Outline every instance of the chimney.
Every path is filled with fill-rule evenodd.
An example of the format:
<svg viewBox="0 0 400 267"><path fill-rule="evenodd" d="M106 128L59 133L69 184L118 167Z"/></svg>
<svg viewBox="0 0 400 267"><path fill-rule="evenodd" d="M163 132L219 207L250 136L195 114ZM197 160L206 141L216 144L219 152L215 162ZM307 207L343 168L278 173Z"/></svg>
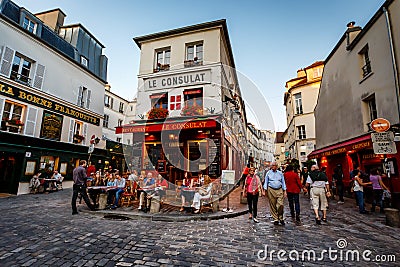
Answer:
<svg viewBox="0 0 400 267"><path fill-rule="evenodd" d="M49 27L56 32L59 33L59 29L63 26L66 15L61 9L58 8L53 10L45 11L34 15L37 17L41 20Z"/></svg>
<svg viewBox="0 0 400 267"><path fill-rule="evenodd" d="M351 49L349 47L358 34L361 30L361 27L357 26L355 26L355 22L353 21L352 21L347 24L346 36L346 40L347 44L346 48L347 50Z"/></svg>

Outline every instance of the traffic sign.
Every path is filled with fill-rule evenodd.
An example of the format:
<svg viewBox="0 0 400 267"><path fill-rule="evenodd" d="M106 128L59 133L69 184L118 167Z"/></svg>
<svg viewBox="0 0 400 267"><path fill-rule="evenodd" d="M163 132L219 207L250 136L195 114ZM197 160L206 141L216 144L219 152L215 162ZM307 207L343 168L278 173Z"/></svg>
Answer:
<svg viewBox="0 0 400 267"><path fill-rule="evenodd" d="M371 136L372 142L393 142L394 140L394 133L392 131L388 131L386 132L377 132L371 133Z"/></svg>
<svg viewBox="0 0 400 267"><path fill-rule="evenodd" d="M395 142L373 142L373 146L374 154L396 154L397 152Z"/></svg>
<svg viewBox="0 0 400 267"><path fill-rule="evenodd" d="M370 123L370 127L376 132L383 132L387 131L390 127L390 122L387 120L383 118L377 118Z"/></svg>

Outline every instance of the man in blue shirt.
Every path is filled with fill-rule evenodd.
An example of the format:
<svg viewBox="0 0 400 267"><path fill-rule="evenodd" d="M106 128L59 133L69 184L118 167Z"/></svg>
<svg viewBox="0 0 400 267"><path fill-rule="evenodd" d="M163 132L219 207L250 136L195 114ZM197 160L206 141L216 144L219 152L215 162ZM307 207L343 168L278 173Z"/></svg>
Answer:
<svg viewBox="0 0 400 267"><path fill-rule="evenodd" d="M144 179L143 188L140 189L140 195L139 200L140 198L139 205L139 210L142 210L142 206L144 203L144 206L143 211L147 212L147 194L153 190L154 190L155 186L155 180L152 176L152 173L150 172L146 175L148 176Z"/></svg>
<svg viewBox="0 0 400 267"><path fill-rule="evenodd" d="M277 169L277 162L271 162L271 169L267 172L265 176L264 189L266 190L269 201L270 209L270 213L274 220L274 225L279 225L277 224L286 225L283 219L284 203L284 197L286 197L286 186L283 173Z"/></svg>

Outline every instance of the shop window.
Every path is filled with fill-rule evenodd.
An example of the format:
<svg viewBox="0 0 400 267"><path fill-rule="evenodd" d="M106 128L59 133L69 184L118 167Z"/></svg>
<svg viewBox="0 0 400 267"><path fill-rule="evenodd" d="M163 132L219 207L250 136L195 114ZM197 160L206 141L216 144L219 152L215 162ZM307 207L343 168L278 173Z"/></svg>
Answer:
<svg viewBox="0 0 400 267"><path fill-rule="evenodd" d="M306 139L306 136L305 125L300 125L302 126L297 126L298 134L298 139Z"/></svg>
<svg viewBox="0 0 400 267"><path fill-rule="evenodd" d="M176 95L174 96L170 96L170 110L181 110L181 95Z"/></svg>
<svg viewBox="0 0 400 267"><path fill-rule="evenodd" d="M1 118L1 130L6 131L18 133L21 132L21 128L25 125L24 124L22 117L23 111L24 113L25 106L15 103L9 101L5 101L3 110Z"/></svg>
<svg viewBox="0 0 400 267"><path fill-rule="evenodd" d="M368 43L359 53L361 59L362 65L362 69L361 67L362 73L362 78L364 78L370 74L371 73L372 73L371 63L369 57L369 48Z"/></svg>
<svg viewBox="0 0 400 267"><path fill-rule="evenodd" d="M150 96L151 102L151 107L154 108L159 108L168 109L168 102L167 93L163 93L165 94L155 94Z"/></svg>
<svg viewBox="0 0 400 267"><path fill-rule="evenodd" d="M30 75L32 67L33 62L30 60L19 54L15 54L14 57L12 65L11 74L10 79L11 79L29 86L31 85L31 80Z"/></svg>
<svg viewBox="0 0 400 267"><path fill-rule="evenodd" d="M187 107L191 107L196 106L200 108L204 107L203 106L203 96L202 89L198 89L194 90L185 90L184 93L184 106Z"/></svg>
<svg viewBox="0 0 400 267"><path fill-rule="evenodd" d="M170 69L170 60L171 52L170 48L166 48L156 51L155 59L155 63L154 72L165 71Z"/></svg>
<svg viewBox="0 0 400 267"><path fill-rule="evenodd" d="M296 93L298 94L294 94L296 109L296 114L303 114L302 99L301 93Z"/></svg>

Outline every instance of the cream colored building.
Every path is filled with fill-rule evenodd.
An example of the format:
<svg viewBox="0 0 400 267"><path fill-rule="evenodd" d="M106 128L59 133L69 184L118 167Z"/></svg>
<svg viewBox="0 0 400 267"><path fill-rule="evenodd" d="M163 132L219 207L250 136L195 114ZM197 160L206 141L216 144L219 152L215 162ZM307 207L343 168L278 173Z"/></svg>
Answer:
<svg viewBox="0 0 400 267"><path fill-rule="evenodd" d="M275 147L274 155L274 161L276 161L277 162L279 166L283 166L286 162L285 155L285 149L284 136L284 132L276 132L275 135L274 149Z"/></svg>
<svg viewBox="0 0 400 267"><path fill-rule="evenodd" d="M327 174L331 173L336 164L341 164L345 175L345 180L349 179L348 173L357 165L368 174L373 167L385 171L386 167L391 171L391 178L388 184L393 192L400 192L399 165L399 142L388 142L381 151L373 149L375 145L371 139L371 123L374 119L381 118L387 119L391 125L390 131L400 134L399 68L400 50L400 1L387 0L379 9L364 27L355 26L354 22L348 23L347 29L325 61L325 67L317 104L315 109L317 144L317 149L310 156L317 159L320 164L327 167ZM400 200L396 196L394 200L396 207L400 207ZM383 162L385 157L388 165L384 167Z"/></svg>
<svg viewBox="0 0 400 267"><path fill-rule="evenodd" d="M300 163L307 161L307 155L311 153L315 148L315 128L314 109L317 102L319 88L321 81L324 64L322 61L318 61L307 67L297 71L297 77L286 82L286 86L287 90L284 96L284 104L286 108L287 124L288 126L283 135L284 137L286 155L287 155L286 159L298 159Z"/></svg>

